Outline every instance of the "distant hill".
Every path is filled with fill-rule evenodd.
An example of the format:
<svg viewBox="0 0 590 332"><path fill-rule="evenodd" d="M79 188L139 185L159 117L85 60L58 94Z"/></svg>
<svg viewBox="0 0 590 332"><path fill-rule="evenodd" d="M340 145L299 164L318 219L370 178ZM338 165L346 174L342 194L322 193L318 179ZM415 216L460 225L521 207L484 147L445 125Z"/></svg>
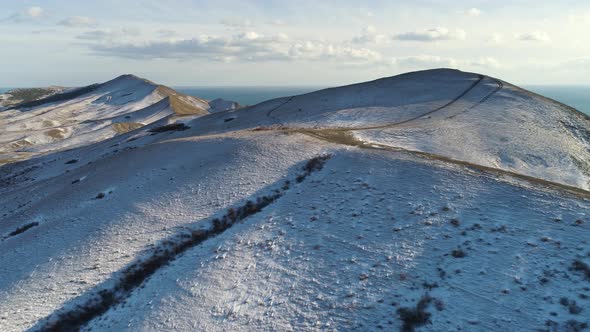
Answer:
<svg viewBox="0 0 590 332"><path fill-rule="evenodd" d="M63 87L51 86L52 87L40 88L21 88L9 90L2 94L0 94L0 110L4 108L16 105L22 103L26 103L45 98L50 96L61 92L67 89Z"/></svg>
<svg viewBox="0 0 590 332"><path fill-rule="evenodd" d="M209 106L205 100L181 94L169 88L132 75L123 75L110 81L100 84L93 84L85 87L56 90L45 96L28 91L40 89L22 89L11 95L14 101L15 96L39 96L34 99L29 98L21 99L19 103L13 103L0 113L0 125L4 129L0 134L0 164L24 159L48 152L81 146L100 141L118 134L145 126L157 121L176 116L203 115L208 113Z"/></svg>

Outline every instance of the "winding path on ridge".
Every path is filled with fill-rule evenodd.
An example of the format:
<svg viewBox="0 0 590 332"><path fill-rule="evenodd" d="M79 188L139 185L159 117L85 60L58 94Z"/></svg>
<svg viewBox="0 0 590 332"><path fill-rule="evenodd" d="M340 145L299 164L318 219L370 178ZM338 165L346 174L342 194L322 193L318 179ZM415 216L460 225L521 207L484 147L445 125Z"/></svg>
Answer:
<svg viewBox="0 0 590 332"><path fill-rule="evenodd" d="M271 114L278 110L297 96L292 96L282 103L267 112L267 116L274 118L277 122L278 128L269 128L267 129L288 132L295 132L310 136L330 143L339 144L371 149L377 149L409 153L423 158L436 160L477 170L485 173L517 179L533 185L588 199L590 199L590 191L564 184L522 174L503 169L481 165L462 160L458 160L445 156L421 151L409 150L401 147L372 142L366 142L354 137L353 132L367 130L393 128L401 126L408 127L414 126L414 121L437 113L450 107L459 101L481 84L484 79L489 79L496 83L496 87L477 101L453 114L448 115L443 119L452 119L479 106L487 101L504 87L504 83L498 79L478 74L478 79L460 94L445 104L432 110L406 120L399 122L375 126L353 127L319 128L291 128L286 126L276 117Z"/></svg>
<svg viewBox="0 0 590 332"><path fill-rule="evenodd" d="M458 115L466 112L484 103L504 87L504 85L500 80L490 77L482 75L478 75L478 78L466 89L458 95L443 105L424 113L402 121L380 125L371 126L349 127L330 128L330 130L347 131L354 131L378 129L392 128L398 126L405 125L422 118L429 116L446 109L452 106L459 101L463 99L469 93L481 84L484 79L488 78L494 81L498 85L495 88L478 101L465 109L449 116L447 118L453 118ZM287 100L268 111L266 116L275 119L280 127L284 127L284 125L273 113L280 110L284 106L293 100L297 96L290 96Z"/></svg>

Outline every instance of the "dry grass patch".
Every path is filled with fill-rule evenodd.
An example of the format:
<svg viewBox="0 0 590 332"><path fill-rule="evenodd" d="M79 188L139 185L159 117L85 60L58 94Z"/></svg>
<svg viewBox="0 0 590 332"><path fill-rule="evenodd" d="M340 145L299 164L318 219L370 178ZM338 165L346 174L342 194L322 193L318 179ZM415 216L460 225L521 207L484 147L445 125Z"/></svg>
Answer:
<svg viewBox="0 0 590 332"><path fill-rule="evenodd" d="M65 131L64 129L56 128L57 129L52 129L45 132L46 135L52 138L57 139L61 139L65 138Z"/></svg>
<svg viewBox="0 0 590 332"><path fill-rule="evenodd" d="M119 134L123 134L134 130L140 128L144 126L144 124L135 122L122 122L120 123L116 123L112 124L113 129Z"/></svg>

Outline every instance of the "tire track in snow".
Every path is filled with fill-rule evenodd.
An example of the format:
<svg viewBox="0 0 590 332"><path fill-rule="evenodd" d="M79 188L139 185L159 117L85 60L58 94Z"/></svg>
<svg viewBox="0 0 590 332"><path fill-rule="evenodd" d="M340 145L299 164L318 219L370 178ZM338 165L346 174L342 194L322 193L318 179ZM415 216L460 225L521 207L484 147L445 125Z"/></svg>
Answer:
<svg viewBox="0 0 590 332"><path fill-rule="evenodd" d="M411 122L440 111L445 109L451 106L460 100L464 97L481 83L485 77L484 75L478 74L478 79L471 84L468 88L445 104L423 114L413 117L409 119L394 123L383 125L374 126L358 127L348 129L346 128L337 128L337 130L347 130L356 131L360 130L381 129L397 126Z"/></svg>
<svg viewBox="0 0 590 332"><path fill-rule="evenodd" d="M200 244L221 234L235 224L243 221L247 218L254 215L286 194L291 188L293 183L301 183L310 175L315 172L320 171L332 155L323 155L308 160L301 172L292 180L286 180L280 188L267 195L257 197L254 202L249 200L241 206L235 208L230 207L222 218L211 219L211 227L207 229L195 229L182 232L163 240L142 259L138 259L133 263L114 273L112 278L107 280L74 299L70 300L59 309L39 321L28 331L77 331L94 319L99 317L112 308L125 301L133 291L143 284L148 278L188 250Z"/></svg>
<svg viewBox="0 0 590 332"><path fill-rule="evenodd" d="M503 89L504 85L502 81L498 79L490 77L489 78L493 80L494 80L497 85L497 86L494 90L479 101L465 110L450 116L446 119L451 119L457 116L457 115L465 113L471 110L484 103L490 98L502 89Z"/></svg>
<svg viewBox="0 0 590 332"><path fill-rule="evenodd" d="M275 117L270 115L272 114L272 113L285 105L294 99L295 96L290 96L286 101L268 111L266 115L268 116L266 117L271 117L274 119L276 119L282 126L282 123Z"/></svg>
<svg viewBox="0 0 590 332"><path fill-rule="evenodd" d="M427 112L402 121L383 125L373 126L358 127L346 128L332 128L332 130L349 131L365 130L376 129L381 129L400 125L408 123L440 111L447 108L451 106L460 100L464 97L481 83L486 76L479 74L477 76L478 78L466 89L458 95L443 105L436 108ZM276 111L291 101L292 101L295 96L291 96L284 102L267 112L267 117L271 117L276 121L279 126L284 126L284 123L280 121L277 117L272 116L272 113ZM493 91L490 95L486 96L486 100L493 94L498 91ZM486 101L484 99L477 104L484 102Z"/></svg>

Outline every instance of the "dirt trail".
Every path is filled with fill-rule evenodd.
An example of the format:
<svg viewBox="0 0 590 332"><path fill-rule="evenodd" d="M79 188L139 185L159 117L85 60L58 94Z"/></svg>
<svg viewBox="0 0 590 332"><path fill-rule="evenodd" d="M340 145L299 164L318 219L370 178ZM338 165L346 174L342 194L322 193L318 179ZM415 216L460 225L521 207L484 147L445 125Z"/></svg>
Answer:
<svg viewBox="0 0 590 332"><path fill-rule="evenodd" d="M548 190L556 191L579 198L590 199L590 191L575 187L509 171L497 168L472 163L422 151L410 150L394 146L376 143L362 141L353 135L353 130L343 130L339 129L288 129L284 131L301 133L324 141L337 144L353 146L366 149L383 150L406 153L426 159L440 161L469 168L484 173L494 175L495 178L501 180L506 177L523 181L528 184Z"/></svg>
<svg viewBox="0 0 590 332"><path fill-rule="evenodd" d="M414 121L431 115L448 108L464 98L466 95L480 85L485 78L493 79L496 83L497 87L477 102L470 106L466 109L451 116L448 118L452 118L459 114L466 112L486 102L491 97L503 88L504 86L500 80L482 75L478 75L478 78L466 89L458 95L443 105L417 116L398 122L380 125L343 128L332 128L332 130L349 131L355 131L391 128L405 125ZM285 125L276 117L272 115L273 113L293 100L296 96L291 96L284 102L267 112L267 117L271 117L276 120L279 126Z"/></svg>

